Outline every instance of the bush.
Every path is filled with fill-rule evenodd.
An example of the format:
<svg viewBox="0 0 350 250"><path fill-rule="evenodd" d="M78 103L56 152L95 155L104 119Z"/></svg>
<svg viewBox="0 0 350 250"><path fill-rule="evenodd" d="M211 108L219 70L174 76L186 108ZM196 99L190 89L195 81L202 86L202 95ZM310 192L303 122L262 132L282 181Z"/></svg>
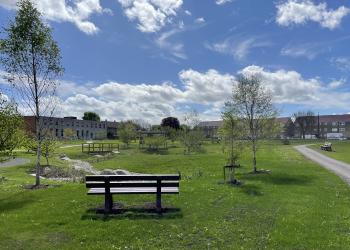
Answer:
<svg viewBox="0 0 350 250"><path fill-rule="evenodd" d="M165 137L161 136L153 136L151 137L147 137L144 139L144 143L147 147L148 150L153 151L158 151L162 146L165 150L166 149L166 145L167 139Z"/></svg>
<svg viewBox="0 0 350 250"><path fill-rule="evenodd" d="M282 144L285 145L290 145L291 144L290 140L285 138L286 139L282 139Z"/></svg>

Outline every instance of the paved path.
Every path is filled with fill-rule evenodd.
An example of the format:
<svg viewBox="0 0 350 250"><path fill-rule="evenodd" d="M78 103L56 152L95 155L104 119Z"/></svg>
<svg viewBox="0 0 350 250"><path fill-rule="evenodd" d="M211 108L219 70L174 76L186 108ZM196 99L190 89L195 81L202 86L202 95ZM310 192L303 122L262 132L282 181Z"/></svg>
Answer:
<svg viewBox="0 0 350 250"><path fill-rule="evenodd" d="M16 159L11 159L7 161L3 162L0 163L0 168L5 167L10 167L20 165L26 164L30 162L28 159L24 158L14 158Z"/></svg>
<svg viewBox="0 0 350 250"><path fill-rule="evenodd" d="M306 157L322 166L323 167L333 172L337 175L343 179L350 185L350 164L345 163L341 161L336 160L324 155L324 154L318 152L307 147L307 145L302 145L298 146L294 146L295 149L301 153Z"/></svg>

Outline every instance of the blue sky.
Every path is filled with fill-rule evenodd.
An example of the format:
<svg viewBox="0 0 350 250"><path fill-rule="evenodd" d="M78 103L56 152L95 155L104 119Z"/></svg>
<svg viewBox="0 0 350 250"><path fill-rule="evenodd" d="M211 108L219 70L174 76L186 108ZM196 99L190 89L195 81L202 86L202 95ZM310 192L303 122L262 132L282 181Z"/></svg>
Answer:
<svg viewBox="0 0 350 250"><path fill-rule="evenodd" d="M164 117L170 115L180 117L193 108L199 111L201 117L205 120L220 118L220 110L223 104L230 96L235 77L239 73L260 75L266 86L274 94L274 101L281 111L281 116L290 116L294 111L310 109L321 114L350 113L350 87L349 83L350 61L350 2L343 0L322 1L310 0L259 1L255 0L108 0L74 0L70 1L58 0L37 0L35 3L53 30L53 36L60 46L65 70L59 91L60 105L60 115L80 115L87 110L96 111L105 119L115 120L142 119L152 123L157 123ZM0 25L5 26L15 13L14 1L0 0Z"/></svg>

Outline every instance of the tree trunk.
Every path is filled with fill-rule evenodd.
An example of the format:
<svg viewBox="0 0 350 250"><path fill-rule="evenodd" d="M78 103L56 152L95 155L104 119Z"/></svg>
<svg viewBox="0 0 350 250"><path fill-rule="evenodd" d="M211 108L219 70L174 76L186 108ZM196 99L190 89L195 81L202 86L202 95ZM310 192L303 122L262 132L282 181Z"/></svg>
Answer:
<svg viewBox="0 0 350 250"><path fill-rule="evenodd" d="M38 142L37 151L36 168L36 184L34 185L39 186L40 184L40 177L41 169L40 165L41 151L41 142L40 138L39 139L38 137L41 137L40 136L40 134L41 133L37 132L39 134L37 135L39 135L37 138ZM37 131L40 130L37 127Z"/></svg>
<svg viewBox="0 0 350 250"><path fill-rule="evenodd" d="M253 172L255 173L257 172L257 168L256 153L256 142L257 141L253 140L253 145L252 149L253 153Z"/></svg>
<svg viewBox="0 0 350 250"><path fill-rule="evenodd" d="M34 185L39 186L40 184L40 170L41 146L41 127L40 120L39 99L39 94L37 78L36 66L34 49L33 42L32 43L31 49L32 55L32 67L33 79L34 87L35 93L34 91L35 97L35 102L36 114L35 112L36 120L36 129L37 149L36 172L36 184Z"/></svg>

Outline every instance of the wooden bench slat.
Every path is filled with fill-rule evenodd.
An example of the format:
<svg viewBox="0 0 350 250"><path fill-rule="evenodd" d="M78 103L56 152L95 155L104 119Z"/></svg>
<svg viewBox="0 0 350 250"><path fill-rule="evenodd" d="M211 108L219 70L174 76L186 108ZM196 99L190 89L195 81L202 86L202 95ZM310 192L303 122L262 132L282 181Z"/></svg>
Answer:
<svg viewBox="0 0 350 250"><path fill-rule="evenodd" d="M141 180L180 180L181 178L179 174L175 174L171 175L98 175L86 176L86 181L104 181L107 177L110 181L114 181Z"/></svg>
<svg viewBox="0 0 350 250"><path fill-rule="evenodd" d="M157 188L153 188L147 187L149 188L111 188L110 191L111 194L153 194L157 193ZM164 194L178 194L179 192L179 188L177 187L162 187L161 189L161 193ZM105 193L105 189L103 188L92 188L88 191L88 195L104 195Z"/></svg>
<svg viewBox="0 0 350 250"><path fill-rule="evenodd" d="M124 181L126 182L111 182L109 183L109 187L113 188L114 187L121 187L119 188L126 187L157 187L157 182L153 181L148 181L140 182L142 181L134 182L128 182ZM89 188L103 188L106 186L105 182L86 182L86 187ZM161 186L164 187L179 187L179 182L177 181L166 181L162 182L161 181Z"/></svg>

